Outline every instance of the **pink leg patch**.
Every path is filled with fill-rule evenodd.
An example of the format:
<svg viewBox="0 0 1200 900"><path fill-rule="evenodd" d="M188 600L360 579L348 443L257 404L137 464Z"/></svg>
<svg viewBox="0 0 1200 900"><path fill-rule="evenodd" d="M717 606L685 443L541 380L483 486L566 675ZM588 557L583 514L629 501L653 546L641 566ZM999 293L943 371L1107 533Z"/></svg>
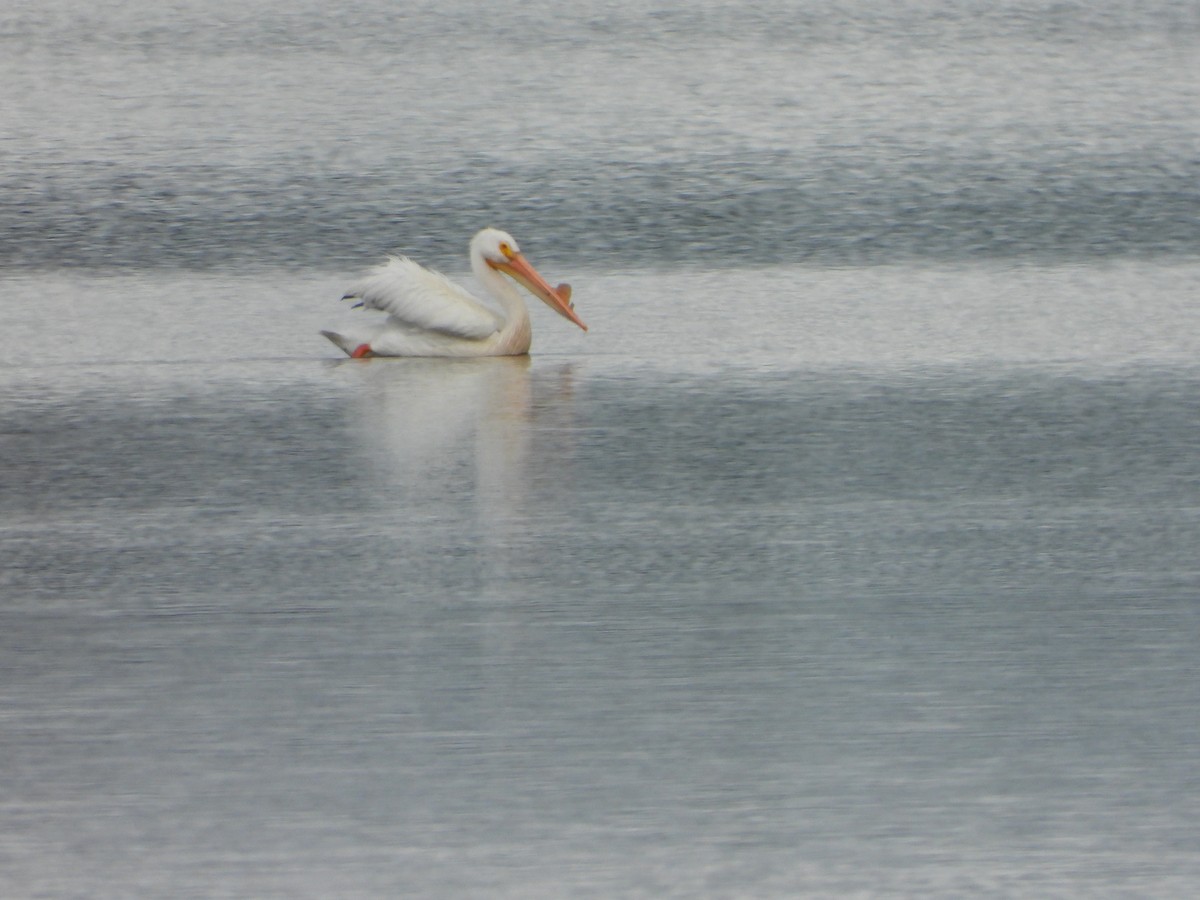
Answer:
<svg viewBox="0 0 1200 900"><path fill-rule="evenodd" d="M358 359L373 355L369 344L365 343L356 347L350 355L351 358Z"/></svg>

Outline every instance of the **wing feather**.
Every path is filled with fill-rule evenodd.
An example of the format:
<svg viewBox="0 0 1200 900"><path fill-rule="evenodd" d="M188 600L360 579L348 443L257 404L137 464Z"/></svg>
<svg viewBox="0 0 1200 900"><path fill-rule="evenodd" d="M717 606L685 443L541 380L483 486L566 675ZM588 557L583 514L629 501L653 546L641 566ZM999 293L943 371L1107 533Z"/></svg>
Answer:
<svg viewBox="0 0 1200 900"><path fill-rule="evenodd" d="M425 268L405 257L391 257L387 262L373 269L351 287L342 299L358 298L365 307L385 312L405 326L474 339L482 339L501 329L504 323L503 317L485 306L467 291L439 273Z"/></svg>

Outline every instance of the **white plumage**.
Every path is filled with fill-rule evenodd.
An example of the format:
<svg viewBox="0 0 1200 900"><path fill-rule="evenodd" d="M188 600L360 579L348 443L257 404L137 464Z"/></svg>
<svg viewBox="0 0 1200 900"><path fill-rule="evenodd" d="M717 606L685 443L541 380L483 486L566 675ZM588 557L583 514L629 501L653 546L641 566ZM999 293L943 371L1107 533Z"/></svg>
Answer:
<svg viewBox="0 0 1200 900"><path fill-rule="evenodd" d="M350 288L342 299L357 299L360 306L387 313L387 321L351 335L326 331L322 333L351 357L378 356L488 356L525 354L532 344L528 310L507 274L561 315L586 330L586 326L574 313L569 284L552 288L521 254L517 243L508 233L488 228L477 233L470 243L470 264L477 279L502 308L503 315L482 304L476 297L444 276L403 257L394 257L370 271Z"/></svg>
<svg viewBox="0 0 1200 900"><path fill-rule="evenodd" d="M471 339L482 339L504 327L504 317L481 304L473 295L440 273L423 267L406 257L392 257L385 263L376 267L349 289L343 299L357 298L364 307L382 311L413 328L432 330Z"/></svg>

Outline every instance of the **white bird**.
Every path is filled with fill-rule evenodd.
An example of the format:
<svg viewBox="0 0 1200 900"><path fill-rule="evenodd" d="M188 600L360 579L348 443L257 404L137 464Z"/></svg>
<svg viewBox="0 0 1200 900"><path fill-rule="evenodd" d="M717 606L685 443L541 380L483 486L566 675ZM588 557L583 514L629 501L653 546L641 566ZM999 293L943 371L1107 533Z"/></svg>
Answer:
<svg viewBox="0 0 1200 900"><path fill-rule="evenodd" d="M575 315L568 284L553 289L521 253L517 242L508 233L489 227L477 233L470 242L469 256L473 274L502 308L503 315L482 304L476 297L444 276L403 257L392 257L351 287L342 299L359 299L359 305L388 313L385 323L353 336L327 331L321 333L353 358L378 356L465 357L520 355L527 353L532 342L529 313L515 286L503 276L510 276L554 310L586 331L588 327Z"/></svg>

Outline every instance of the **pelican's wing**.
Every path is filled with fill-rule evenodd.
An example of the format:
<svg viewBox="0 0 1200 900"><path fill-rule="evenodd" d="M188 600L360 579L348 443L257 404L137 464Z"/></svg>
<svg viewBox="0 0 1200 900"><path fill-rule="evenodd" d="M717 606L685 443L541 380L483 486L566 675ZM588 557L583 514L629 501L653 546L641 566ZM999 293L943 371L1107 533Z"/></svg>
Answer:
<svg viewBox="0 0 1200 900"><path fill-rule="evenodd" d="M343 299L356 298L366 307L386 312L403 325L473 339L485 338L503 327L504 319L481 303L468 292L439 273L427 269L407 258L393 257L385 263L373 269L344 295Z"/></svg>

